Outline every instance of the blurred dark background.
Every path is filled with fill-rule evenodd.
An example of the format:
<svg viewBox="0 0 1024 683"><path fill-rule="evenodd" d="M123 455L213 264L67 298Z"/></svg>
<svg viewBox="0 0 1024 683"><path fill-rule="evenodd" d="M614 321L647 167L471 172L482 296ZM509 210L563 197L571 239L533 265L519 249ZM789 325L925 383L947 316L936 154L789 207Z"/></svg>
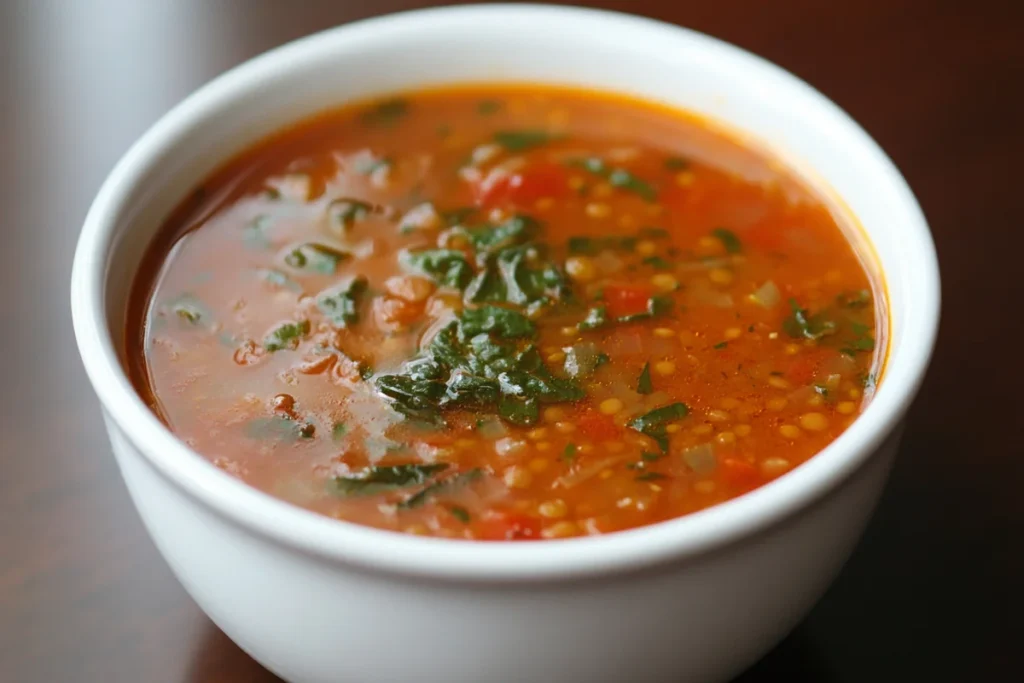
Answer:
<svg viewBox="0 0 1024 683"><path fill-rule="evenodd" d="M1024 609L1024 448L1017 421L1024 407L1021 332L1024 215L1024 9L1019 1L867 0L852 2L730 0L635 1L589 3L655 17L701 30L753 51L802 76L852 114L885 148L905 174L929 217L938 247L944 283L944 319L932 370L910 417L902 452L885 497L858 551L826 597L788 639L739 681L743 683L778 680L825 683L1022 680L1021 615ZM69 265L81 222L99 183L128 145L173 104L209 78L270 47L345 21L430 4L397 0L301 2L259 0L0 0L0 379L0 681L82 682L273 681L204 617L175 581L146 536L122 485L75 349L68 310Z"/></svg>

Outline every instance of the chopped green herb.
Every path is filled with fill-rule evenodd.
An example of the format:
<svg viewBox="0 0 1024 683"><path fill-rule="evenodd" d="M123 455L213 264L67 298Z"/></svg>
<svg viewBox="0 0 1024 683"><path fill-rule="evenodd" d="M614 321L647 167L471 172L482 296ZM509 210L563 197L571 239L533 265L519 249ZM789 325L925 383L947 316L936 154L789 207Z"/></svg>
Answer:
<svg viewBox="0 0 1024 683"><path fill-rule="evenodd" d="M465 524L469 524L471 520L470 513L464 508L460 506L451 506L448 511L460 521Z"/></svg>
<svg viewBox="0 0 1024 683"><path fill-rule="evenodd" d="M644 451L641 455L642 460L649 462L656 461L664 457L664 453L658 453L650 451Z"/></svg>
<svg viewBox="0 0 1024 683"><path fill-rule="evenodd" d="M310 324L308 320L301 320L294 322L282 323L272 330L263 340L263 345L266 351L271 352L287 349L295 349L298 345L299 341L309 333L310 329Z"/></svg>
<svg viewBox="0 0 1024 683"><path fill-rule="evenodd" d="M838 305L846 308L855 309L863 308L867 306L871 303L871 294L869 290L865 289L861 290L841 293L835 298Z"/></svg>
<svg viewBox="0 0 1024 683"><path fill-rule="evenodd" d="M309 242L298 246L287 253L284 258L285 263L294 269L308 271L323 274L333 274L336 270L339 263L350 258L350 254L322 244Z"/></svg>
<svg viewBox="0 0 1024 683"><path fill-rule="evenodd" d="M569 164L583 169L595 175L605 178L614 187L624 189L640 196L646 200L653 203L657 198L657 191L648 183L622 168L609 168L603 160L597 157L590 157L582 159L570 160Z"/></svg>
<svg viewBox="0 0 1024 683"><path fill-rule="evenodd" d="M646 361L639 376L636 391L640 394L645 395L653 392L653 387L650 372L650 363Z"/></svg>
<svg viewBox="0 0 1024 683"><path fill-rule="evenodd" d="M672 156L665 159L664 165L667 170L678 171L688 168L689 162L684 158Z"/></svg>
<svg viewBox="0 0 1024 683"><path fill-rule="evenodd" d="M276 201L281 199L281 192L276 188L270 187L263 190L262 194L263 198L269 201Z"/></svg>
<svg viewBox="0 0 1024 683"><path fill-rule="evenodd" d="M399 258L400 263L406 268L420 274L430 277L439 284L448 287L463 289L467 286L472 278L472 269L463 252L450 249L428 249L414 252L403 252Z"/></svg>
<svg viewBox="0 0 1024 683"><path fill-rule="evenodd" d="M610 357L606 354L602 352L598 354L597 361L595 367L595 369L600 367L610 362Z"/></svg>
<svg viewBox="0 0 1024 683"><path fill-rule="evenodd" d="M452 227L463 224L468 218L478 211L477 207L467 206L446 211L441 213L442 220L450 227Z"/></svg>
<svg viewBox="0 0 1024 683"><path fill-rule="evenodd" d="M719 350L726 348L728 344L728 342L724 341L717 343L713 346L714 349Z"/></svg>
<svg viewBox="0 0 1024 683"><path fill-rule="evenodd" d="M612 250L632 250L637 242L637 237L621 237L615 236L598 238L594 238L582 236L569 237L568 244L569 253L578 254L584 254L593 255L607 249Z"/></svg>
<svg viewBox="0 0 1024 683"><path fill-rule="evenodd" d="M327 211L333 223L341 227L345 230L349 229L355 222L360 221L367 217L373 211L373 205L363 201L349 198L334 199L328 204Z"/></svg>
<svg viewBox="0 0 1024 683"><path fill-rule="evenodd" d="M345 436L348 432L347 427L344 422L338 421L333 424L332 429L332 439L336 441L340 439Z"/></svg>
<svg viewBox="0 0 1024 683"><path fill-rule="evenodd" d="M464 300L474 303L489 302L527 306L529 311L533 312L550 303L559 300L568 295L569 289L564 273L547 257L546 249L539 245L526 244L504 248L493 256L483 256L484 267L466 288ZM481 261L481 252L477 253L477 260Z"/></svg>
<svg viewBox="0 0 1024 683"><path fill-rule="evenodd" d="M789 299L792 314L783 321L783 329L790 337L812 339L816 340L836 332L836 323L821 315L809 316L805 309L800 308L795 299Z"/></svg>
<svg viewBox="0 0 1024 683"><path fill-rule="evenodd" d="M676 402L655 409L630 421L627 426L655 440L665 453L668 449L668 434L666 428L670 423L687 416L689 411L687 406L681 402Z"/></svg>
<svg viewBox="0 0 1024 683"><path fill-rule="evenodd" d="M201 322L205 315L205 309L195 301L184 297L172 305L172 310L179 319L186 322L191 325L197 325Z"/></svg>
<svg viewBox="0 0 1024 683"><path fill-rule="evenodd" d="M666 229L658 227L646 226L639 230L638 237L644 239L664 239L669 237L670 233Z"/></svg>
<svg viewBox="0 0 1024 683"><path fill-rule="evenodd" d="M721 227L713 230L711 234L722 243L728 253L738 253L742 250L742 246L741 242L734 232Z"/></svg>
<svg viewBox="0 0 1024 683"><path fill-rule="evenodd" d="M482 115L486 116L491 115L501 110L502 106L501 100L487 99L479 102L477 106L477 112Z"/></svg>
<svg viewBox="0 0 1024 683"><path fill-rule="evenodd" d="M459 408L480 411L493 410L503 419L516 425L528 425L537 421L540 403L559 403L579 400L584 394L574 381L554 376L543 363L539 351L529 340L533 333L533 324L521 313L492 305L464 311L459 318L440 331L418 357L406 362L400 373L377 377L376 388L391 400L393 408L412 418L436 422L441 421L440 413L446 409Z"/></svg>
<svg viewBox="0 0 1024 683"><path fill-rule="evenodd" d="M340 496L357 495L369 495L425 483L431 476L447 469L447 464L405 464L388 466L373 466L352 477L336 477L328 481L328 490L331 494Z"/></svg>
<svg viewBox="0 0 1024 683"><path fill-rule="evenodd" d="M412 509L422 505L432 498L448 492L454 488L461 487L479 479L483 474L483 470L475 468L434 482L397 505L397 509Z"/></svg>
<svg viewBox="0 0 1024 683"><path fill-rule="evenodd" d="M392 98L378 103L363 111L360 115L360 122L367 126L384 126L389 127L394 125L409 113L410 105L407 100L399 98Z"/></svg>
<svg viewBox="0 0 1024 683"><path fill-rule="evenodd" d="M335 326L344 327L356 324L359 319L359 300L366 291L368 286L367 278L363 276L355 276L342 283L320 294L317 298L317 306L331 321Z"/></svg>
<svg viewBox="0 0 1024 683"><path fill-rule="evenodd" d="M638 475L634 478L638 481L652 481L659 480L667 478L666 476L660 473L656 472L645 472Z"/></svg>
<svg viewBox="0 0 1024 683"><path fill-rule="evenodd" d="M608 178L609 183L614 187L621 188L634 193L651 202L655 201L657 197L657 193L653 187L648 183L638 178L628 171L621 169L615 169L609 173Z"/></svg>
<svg viewBox="0 0 1024 683"><path fill-rule="evenodd" d="M562 453L561 459L565 461L571 461L575 456L577 452L577 446L573 443L568 443Z"/></svg>
<svg viewBox="0 0 1024 683"><path fill-rule="evenodd" d="M479 308L463 311L459 333L461 339L469 339L483 333L496 334L502 339L510 339L522 337L532 337L535 331L534 325L527 317L513 310L487 305Z"/></svg>
<svg viewBox="0 0 1024 683"><path fill-rule="evenodd" d="M590 376L600 364L603 354L599 352L595 343L583 341L564 349L566 355L563 367L566 374L573 379L582 379Z"/></svg>
<svg viewBox="0 0 1024 683"><path fill-rule="evenodd" d="M544 145L560 138L544 130L520 130L518 131L500 131L495 133L494 137L494 141L509 151L515 152L524 151L536 147Z"/></svg>
<svg viewBox="0 0 1024 683"><path fill-rule="evenodd" d="M609 321L606 306L600 305L588 310L586 318L577 325L578 329L587 331L597 329L606 325Z"/></svg>
<svg viewBox="0 0 1024 683"><path fill-rule="evenodd" d="M617 318L618 322L631 322L659 317L669 314L673 307L673 301L670 295L655 295L648 300L647 305L647 310L643 312L624 316Z"/></svg>
<svg viewBox="0 0 1024 683"><path fill-rule="evenodd" d="M671 268L672 264L660 256L651 256L643 259L643 263L658 269L666 270Z"/></svg>

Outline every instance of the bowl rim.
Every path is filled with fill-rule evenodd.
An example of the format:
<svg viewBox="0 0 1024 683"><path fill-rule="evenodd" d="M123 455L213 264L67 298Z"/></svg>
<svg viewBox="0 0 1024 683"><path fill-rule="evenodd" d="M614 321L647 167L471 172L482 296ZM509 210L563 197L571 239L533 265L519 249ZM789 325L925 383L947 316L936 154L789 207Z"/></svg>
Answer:
<svg viewBox="0 0 1024 683"><path fill-rule="evenodd" d="M901 174L869 135L840 108L796 76L745 50L698 32L650 19L609 11L555 6L497 4L416 10L363 20L318 32L259 55L208 82L162 117L132 145L106 178L85 219L75 255L71 281L71 302L75 335L84 366L106 414L153 468L183 491L237 526L308 555L365 569L426 578L477 581L521 581L575 579L638 570L711 552L778 523L835 489L867 461L899 423L920 385L933 349L939 318L940 294L937 256L924 216ZM147 168L192 127L200 124L237 93L283 68L301 68L302 62L355 35L382 33L401 27L422 29L452 19L498 21L512 14L548 21L586 21L697 45L787 83L831 117L870 158L878 173L871 182L892 184L906 215L899 227L918 254L912 298L924 323L904 330L899 358L889 357L884 379L871 403L842 435L804 464L784 476L749 493L692 514L643 527L604 535L531 543L488 543L417 537L334 520L297 507L255 489L220 470L181 441L150 411L133 387L113 345L107 318L106 285L109 257L115 242L115 229Z"/></svg>

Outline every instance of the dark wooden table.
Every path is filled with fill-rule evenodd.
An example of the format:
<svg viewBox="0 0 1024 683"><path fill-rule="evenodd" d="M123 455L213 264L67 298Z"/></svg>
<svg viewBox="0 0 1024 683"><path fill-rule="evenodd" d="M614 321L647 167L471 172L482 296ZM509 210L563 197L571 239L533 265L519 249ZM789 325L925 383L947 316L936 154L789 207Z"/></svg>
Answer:
<svg viewBox="0 0 1024 683"><path fill-rule="evenodd" d="M599 3L678 22L753 50L807 79L856 117L893 157L922 201L938 244L944 280L944 321L932 370L909 420L904 446L884 500L857 553L822 602L784 643L741 679L745 683L773 680L843 682L1022 680L1021 615L1024 601L1024 445L1014 421L1022 418L1024 275L1024 13L1016 2L904 0L846 2L746 0ZM355 18L426 4L393 0L305 3L240 0L1 0L0 10L0 381L0 681L39 682L275 681L207 620L176 583L143 530L122 484L101 426L99 409L76 356L68 308L68 273L83 214L105 174L131 142L173 103L219 72L280 43Z"/></svg>

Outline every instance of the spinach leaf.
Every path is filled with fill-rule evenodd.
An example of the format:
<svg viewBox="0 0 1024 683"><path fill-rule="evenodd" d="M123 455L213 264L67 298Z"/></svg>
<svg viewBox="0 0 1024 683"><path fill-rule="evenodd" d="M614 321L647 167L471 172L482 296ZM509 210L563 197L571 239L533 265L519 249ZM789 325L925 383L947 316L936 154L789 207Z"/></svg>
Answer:
<svg viewBox="0 0 1024 683"><path fill-rule="evenodd" d="M712 231L712 235L722 243L728 253L739 253L742 249L742 243L734 232L724 228L719 227Z"/></svg>
<svg viewBox="0 0 1024 683"><path fill-rule="evenodd" d="M560 137L543 130L520 130L516 131L497 131L494 136L494 141L509 151L516 152L524 151L532 148L544 145Z"/></svg>
<svg viewBox="0 0 1024 683"><path fill-rule="evenodd" d="M469 524L471 521L471 515L466 509L460 506L451 506L448 511L458 520L465 524Z"/></svg>
<svg viewBox="0 0 1024 683"><path fill-rule="evenodd" d="M670 423L687 416L689 411L685 403L675 402L655 409L630 421L627 425L632 429L652 438L656 441L663 452L668 452L668 434L666 428Z"/></svg>
<svg viewBox="0 0 1024 683"><path fill-rule="evenodd" d="M360 200L348 198L342 198L331 201L327 208L328 214L336 224L340 225L344 230L350 229L355 222L363 220L372 212L373 208L371 204Z"/></svg>
<svg viewBox="0 0 1024 683"><path fill-rule="evenodd" d="M578 329L586 331L600 328L608 324L609 320L606 307L603 305L599 305L588 310L586 318L578 324Z"/></svg>
<svg viewBox="0 0 1024 683"><path fill-rule="evenodd" d="M636 392L643 395L653 393L653 387L650 372L650 363L646 362L639 376Z"/></svg>
<svg viewBox="0 0 1024 683"><path fill-rule="evenodd" d="M617 322L631 322L660 317L671 312L673 305L673 300L671 296L667 295L656 295L647 300L647 310L643 312L624 316L617 317Z"/></svg>
<svg viewBox="0 0 1024 683"><path fill-rule="evenodd" d="M477 303L484 302L505 303L523 306L557 300L566 295L568 288L564 275L554 263L546 259L542 248L533 244L504 248L485 264L482 271L475 277L466 289L465 301Z"/></svg>
<svg viewBox="0 0 1024 683"><path fill-rule="evenodd" d="M614 169L608 175L608 182L614 187L621 188L634 193L640 196L648 202L654 202L657 198L657 192L650 184L642 180L631 173L623 169Z"/></svg>
<svg viewBox="0 0 1024 683"><path fill-rule="evenodd" d="M310 242L302 244L294 248L285 255L284 260L286 264L295 269L324 274L334 274L339 263L351 257L349 254L325 245Z"/></svg>
<svg viewBox="0 0 1024 683"><path fill-rule="evenodd" d="M807 311L799 306L795 299L789 299L792 314L784 320L782 325L785 332L792 337L818 340L825 336L834 334L837 328L836 323L822 314L809 316Z"/></svg>
<svg viewBox="0 0 1024 683"><path fill-rule="evenodd" d="M496 412L504 419L515 424L533 424L539 416L539 403L567 402L580 399L585 395L574 382L555 377L543 363L539 352L529 339L535 332L532 323L520 313L492 306L465 310L459 318L440 331L418 357L406 362L399 373L377 377L376 384L378 391L391 400L394 409L415 419L441 421L440 412L457 408Z"/></svg>
<svg viewBox="0 0 1024 683"><path fill-rule="evenodd" d="M408 269L431 278L442 286L464 289L472 277L472 269L463 252L450 249L430 249L414 252L404 251L400 257L401 264Z"/></svg>
<svg viewBox="0 0 1024 683"><path fill-rule="evenodd" d="M565 461L571 461L575 456L577 451L577 447L575 443L570 443L566 445L560 458Z"/></svg>
<svg viewBox="0 0 1024 683"><path fill-rule="evenodd" d="M479 102L477 106L477 112L482 115L487 116L495 113L501 110L502 106L502 101L491 99L486 99Z"/></svg>
<svg viewBox="0 0 1024 683"><path fill-rule="evenodd" d="M354 276L345 282L320 294L317 299L318 308L338 327L346 327L357 323L359 319L359 300L366 291L368 286L367 278L363 276Z"/></svg>
<svg viewBox="0 0 1024 683"><path fill-rule="evenodd" d="M359 118L361 123L366 126L380 126L389 127L394 125L409 113L410 105L407 100L400 98L392 98L380 102L363 111Z"/></svg>
<svg viewBox="0 0 1024 683"><path fill-rule="evenodd" d="M422 505L432 498L442 494L448 493L453 489L466 485L479 479L483 476L483 470L479 468L474 468L432 483L423 489L396 505L398 509L412 509Z"/></svg>
<svg viewBox="0 0 1024 683"><path fill-rule="evenodd" d="M672 268L672 264L660 256L651 256L643 259L642 261L645 265L649 265L656 269L666 270Z"/></svg>
<svg viewBox="0 0 1024 683"><path fill-rule="evenodd" d="M669 170L678 171L688 168L689 162L684 158L673 156L665 159L664 164L665 168Z"/></svg>
<svg viewBox="0 0 1024 683"><path fill-rule="evenodd" d="M404 464L388 466L371 466L356 476L348 477L336 477L328 481L328 492L336 496L369 495L425 483L433 475L447 469L448 464Z"/></svg>
<svg viewBox="0 0 1024 683"><path fill-rule="evenodd" d="M495 333L503 339L509 339L521 337L532 337L535 331L533 323L525 316L513 310L488 305L464 311L461 317L460 337L464 339L470 338L482 333Z"/></svg>
<svg viewBox="0 0 1024 683"><path fill-rule="evenodd" d="M539 223L531 217L522 215L516 215L499 224L487 224L470 228L463 228L462 233L467 237L477 253L477 265L483 265L488 257L507 247L524 243L534 237L539 231Z"/></svg>
<svg viewBox="0 0 1024 683"><path fill-rule="evenodd" d="M869 291L865 290L854 291L841 293L836 297L836 301L839 306L852 309L856 309L863 308L869 305L871 301L871 295Z"/></svg>
<svg viewBox="0 0 1024 683"><path fill-rule="evenodd" d="M568 244L569 253L578 254L594 255L604 250L632 250L637 242L637 238L629 236L627 237L619 237L617 236L597 238L582 236L569 237Z"/></svg>
<svg viewBox="0 0 1024 683"><path fill-rule="evenodd" d="M605 178L614 187L629 191L640 196L648 202L654 202L657 198L657 192L654 187L625 169L616 167L610 167L601 159L597 157L588 157L588 158L572 160L569 164L583 169L595 175Z"/></svg>
<svg viewBox="0 0 1024 683"><path fill-rule="evenodd" d="M263 340L263 347L269 352L274 352L286 349L295 349L301 339L308 335L310 330L310 324L308 320L301 320L299 321L282 323L269 332Z"/></svg>

